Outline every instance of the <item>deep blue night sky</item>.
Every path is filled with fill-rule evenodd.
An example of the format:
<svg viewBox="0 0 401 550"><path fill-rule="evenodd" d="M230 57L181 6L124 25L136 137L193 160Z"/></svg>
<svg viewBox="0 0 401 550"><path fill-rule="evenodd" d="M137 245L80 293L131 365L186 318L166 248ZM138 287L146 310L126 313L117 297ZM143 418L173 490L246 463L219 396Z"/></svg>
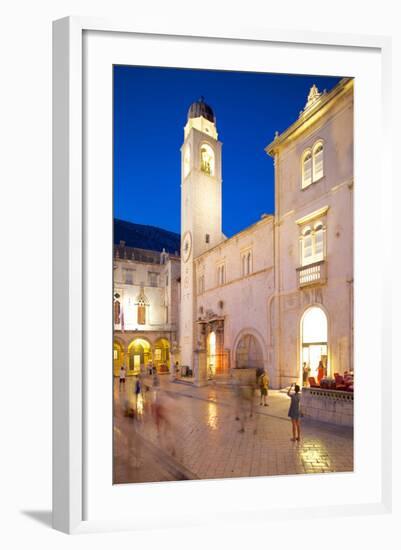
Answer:
<svg viewBox="0 0 401 550"><path fill-rule="evenodd" d="M264 151L264 147L273 140L275 131L281 132L297 119L300 111L304 107L310 87L315 83L320 91L332 88L341 78L272 74L122 66L114 66L114 217L142 224L153 225L180 233L180 149L189 106L202 95L215 112L219 137L223 144L223 231L229 237L258 220L262 213L274 213L274 198L273 161Z"/></svg>

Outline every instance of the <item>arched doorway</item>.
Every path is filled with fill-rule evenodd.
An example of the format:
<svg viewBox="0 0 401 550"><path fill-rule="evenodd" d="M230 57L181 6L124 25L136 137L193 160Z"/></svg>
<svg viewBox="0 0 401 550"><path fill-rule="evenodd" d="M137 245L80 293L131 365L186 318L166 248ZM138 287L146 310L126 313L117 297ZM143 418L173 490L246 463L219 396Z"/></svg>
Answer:
<svg viewBox="0 0 401 550"><path fill-rule="evenodd" d="M128 374L138 374L143 366L146 366L152 359L152 353L150 344L148 341L141 338L137 338L130 343L128 349L128 354L129 358L128 365Z"/></svg>
<svg viewBox="0 0 401 550"><path fill-rule="evenodd" d="M161 338L156 341L154 348L153 361L156 367L158 372L168 372L169 368L170 352L170 346L168 340L165 338Z"/></svg>
<svg viewBox="0 0 401 550"><path fill-rule="evenodd" d="M235 360L235 368L264 368L263 352L260 343L253 334L244 334L239 341L236 349Z"/></svg>
<svg viewBox="0 0 401 550"><path fill-rule="evenodd" d="M322 361L325 368L327 369L328 347L328 324L326 314L322 308L316 306L312 306L306 310L302 318L300 327L301 331L301 354L300 377L302 382L303 364L304 362L310 369L309 375L316 378L319 361Z"/></svg>
<svg viewBox="0 0 401 550"><path fill-rule="evenodd" d="M213 331L208 334L207 341L207 376L209 379L214 377L216 373L217 356L216 351L216 333Z"/></svg>
<svg viewBox="0 0 401 550"><path fill-rule="evenodd" d="M114 340L113 347L113 370L114 376L119 376L120 369L124 362L124 356L123 349L122 345L118 342Z"/></svg>

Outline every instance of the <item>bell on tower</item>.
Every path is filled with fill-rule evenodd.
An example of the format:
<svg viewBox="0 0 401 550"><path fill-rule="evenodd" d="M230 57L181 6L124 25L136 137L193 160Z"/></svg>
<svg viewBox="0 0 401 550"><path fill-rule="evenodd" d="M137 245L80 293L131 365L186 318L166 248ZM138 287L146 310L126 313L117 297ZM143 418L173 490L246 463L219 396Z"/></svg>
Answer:
<svg viewBox="0 0 401 550"><path fill-rule="evenodd" d="M212 109L205 101L202 95L199 100L191 104L188 111L187 123L185 127L184 134L186 138L190 130L194 128L208 135L217 140L218 136L216 126L216 118Z"/></svg>

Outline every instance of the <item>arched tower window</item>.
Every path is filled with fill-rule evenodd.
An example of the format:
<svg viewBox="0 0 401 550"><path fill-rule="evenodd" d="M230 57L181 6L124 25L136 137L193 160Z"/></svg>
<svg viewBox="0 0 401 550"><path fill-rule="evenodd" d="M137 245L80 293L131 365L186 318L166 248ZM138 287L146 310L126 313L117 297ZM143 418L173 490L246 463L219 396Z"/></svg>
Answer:
<svg viewBox="0 0 401 550"><path fill-rule="evenodd" d="M203 144L200 149L201 169L202 171L211 176L214 176L215 172L215 159L213 149L207 144Z"/></svg>
<svg viewBox="0 0 401 550"><path fill-rule="evenodd" d="M318 180L323 177L324 173L323 152L323 142L318 142L314 145L313 152L313 180L314 182Z"/></svg>

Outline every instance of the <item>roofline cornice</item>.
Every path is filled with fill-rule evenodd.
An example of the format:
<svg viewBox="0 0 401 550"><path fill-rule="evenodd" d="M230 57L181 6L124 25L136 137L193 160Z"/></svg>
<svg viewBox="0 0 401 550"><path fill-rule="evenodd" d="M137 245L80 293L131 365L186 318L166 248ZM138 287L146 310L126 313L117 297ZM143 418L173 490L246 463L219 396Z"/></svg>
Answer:
<svg viewBox="0 0 401 550"><path fill-rule="evenodd" d="M295 133L302 133L313 121L311 119L320 113L323 114L329 107L329 103L339 96L344 95L350 89L353 87L353 78L347 77L341 80L329 93L322 95L317 104L308 111L302 113L300 117L281 134L274 139L270 144L265 147L265 151L268 155L273 156L281 145L291 136ZM302 128L305 124L306 128Z"/></svg>

